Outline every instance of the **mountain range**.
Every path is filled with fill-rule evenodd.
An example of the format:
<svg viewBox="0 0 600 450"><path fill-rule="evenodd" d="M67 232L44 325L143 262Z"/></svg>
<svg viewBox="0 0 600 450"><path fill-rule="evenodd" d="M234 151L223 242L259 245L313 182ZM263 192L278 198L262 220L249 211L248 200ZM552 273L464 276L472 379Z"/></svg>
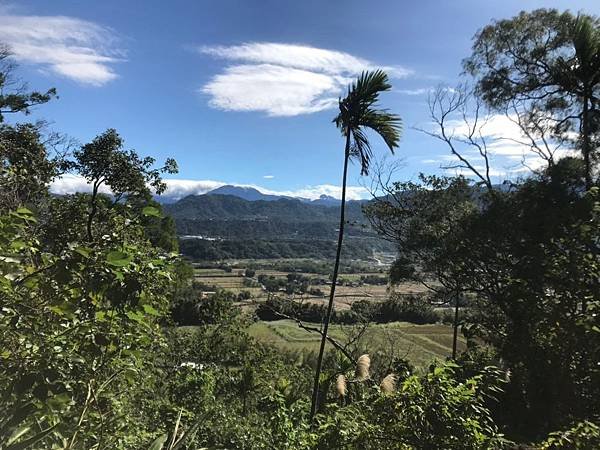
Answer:
<svg viewBox="0 0 600 450"><path fill-rule="evenodd" d="M253 188L233 186L223 186L202 195L191 195L173 203L163 205L164 212L174 218L178 234L181 239L181 252L197 259L305 257L315 258L329 257L334 253L339 223L340 200L325 196L315 200L265 194ZM362 211L362 207L366 200L351 200L346 203L346 234L350 257L364 259L371 256L374 249L389 250L389 246L376 235Z"/></svg>
<svg viewBox="0 0 600 450"><path fill-rule="evenodd" d="M307 203L328 206L339 206L340 200L328 195L323 194L317 199L312 200L307 198L281 195L266 194L261 192L257 189L252 187L229 185L225 185L208 192L203 195L228 195L238 197L250 201L256 201L260 200L267 201L274 201L282 199L297 200Z"/></svg>

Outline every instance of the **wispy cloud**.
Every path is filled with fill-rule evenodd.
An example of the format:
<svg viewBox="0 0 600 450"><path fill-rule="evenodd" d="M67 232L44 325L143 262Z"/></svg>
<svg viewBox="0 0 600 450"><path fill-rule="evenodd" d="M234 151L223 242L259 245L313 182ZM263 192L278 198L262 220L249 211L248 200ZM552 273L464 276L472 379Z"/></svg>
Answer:
<svg viewBox="0 0 600 450"><path fill-rule="evenodd" d="M38 65L43 71L47 70L81 83L96 86L101 86L118 77L112 66L123 59L125 53L117 47L118 41L116 33L111 29L88 21L66 16L34 16L10 14L3 9L0 13L0 40L9 46L15 59L21 62Z"/></svg>
<svg viewBox="0 0 600 450"><path fill-rule="evenodd" d="M427 87L429 88L406 89L398 89L393 91L399 94L411 96L419 96L427 94L431 92L432 92L432 87Z"/></svg>
<svg viewBox="0 0 600 450"><path fill-rule="evenodd" d="M307 186L301 189L280 191L267 189L257 186L251 186L266 194L290 196L291 197L299 197L313 200L318 198L323 195L330 196L339 199L341 198L341 186L326 184L321 185ZM350 200L355 200L367 198L369 193L367 189L361 186L347 186L346 198Z"/></svg>
<svg viewBox="0 0 600 450"><path fill-rule="evenodd" d="M65 174L59 178L54 179L50 184L49 188L52 193L61 195L72 194L79 192L91 192L91 185L81 176L69 174ZM100 185L100 192L104 194L109 194L112 192L104 185Z"/></svg>
<svg viewBox="0 0 600 450"><path fill-rule="evenodd" d="M317 112L334 107L340 94L353 77L362 71L379 67L370 61L342 52L300 45L276 43L247 43L234 46L205 46L197 48L200 53L228 61L230 65L224 68L223 72L216 75L201 88L201 92L210 95L209 105L216 108L231 111L258 111L265 112L270 116L292 116ZM400 78L411 75L412 71L400 66L378 66L388 72L390 76Z"/></svg>
<svg viewBox="0 0 600 450"><path fill-rule="evenodd" d="M264 175L263 178L266 179L273 179L276 177L273 175Z"/></svg>
<svg viewBox="0 0 600 450"><path fill-rule="evenodd" d="M531 141L524 134L516 122L517 118L513 116L501 114L494 114L480 121L475 133L475 139L484 140L487 149L491 167L490 176L508 176L512 174L519 174L543 168L548 163L540 155L531 150ZM473 118L467 118L466 122L462 119L447 120L447 135L457 139L454 142L455 148L472 163L477 170L484 170L484 167L476 162L482 160L481 156L476 148L469 144L467 139L474 122ZM458 161L456 157L450 154L442 154L430 159L420 160L425 164L437 164L443 167L448 166L455 166ZM555 160L568 156L574 156L573 149L556 145L552 146L552 142L548 142L550 148L546 152L551 152ZM462 174L469 174L468 170L452 168L451 171ZM539 136L531 136L537 141ZM544 146L541 140L537 145ZM431 125L433 131L435 126Z"/></svg>
<svg viewBox="0 0 600 450"><path fill-rule="evenodd" d="M210 180L166 179L167 191L161 196L173 200L177 200L185 197L189 195L200 195L225 185L231 185L254 188L265 194L289 196L290 197L300 197L310 199L317 199L322 195L326 195L341 199L341 187L327 184L308 186L295 190L278 190L268 189L254 184L228 183L220 181ZM76 175L67 174L53 181L50 186L51 192L64 195L79 192L91 192L91 187L84 178ZM347 186L347 199L361 199L368 197L368 191L364 187L358 186ZM110 190L103 186L101 192L106 194L110 194Z"/></svg>

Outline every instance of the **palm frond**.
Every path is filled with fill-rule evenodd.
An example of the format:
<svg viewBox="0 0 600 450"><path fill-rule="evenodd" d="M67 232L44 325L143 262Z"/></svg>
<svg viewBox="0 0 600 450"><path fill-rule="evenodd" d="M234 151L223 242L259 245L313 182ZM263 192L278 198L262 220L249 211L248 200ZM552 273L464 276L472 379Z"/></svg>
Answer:
<svg viewBox="0 0 600 450"><path fill-rule="evenodd" d="M361 165L361 175L367 175L371 157L372 157L372 152L371 148L370 143L365 133L359 128L352 130L352 142L350 151L350 155L355 158L359 158Z"/></svg>
<svg viewBox="0 0 600 450"><path fill-rule="evenodd" d="M587 62L591 61L596 58L600 49L600 36L590 17L583 15L579 15L575 23L574 36L573 42L576 52L579 58Z"/></svg>
<svg viewBox="0 0 600 450"><path fill-rule="evenodd" d="M361 126L371 129L381 136L384 141L392 153L399 143L402 126L401 118L397 115L390 113L386 110L368 110L363 116L361 122Z"/></svg>
<svg viewBox="0 0 600 450"><path fill-rule="evenodd" d="M332 120L345 136L351 135L350 156L359 159L361 166L361 174L367 174L372 156L372 152L370 143L365 132L366 128L371 129L381 136L387 146L392 152L399 142L401 129L401 121L398 116L390 113L386 110L376 108L380 93L390 90L391 86L386 73L380 70L363 72L349 87L346 97L339 100L339 114Z"/></svg>

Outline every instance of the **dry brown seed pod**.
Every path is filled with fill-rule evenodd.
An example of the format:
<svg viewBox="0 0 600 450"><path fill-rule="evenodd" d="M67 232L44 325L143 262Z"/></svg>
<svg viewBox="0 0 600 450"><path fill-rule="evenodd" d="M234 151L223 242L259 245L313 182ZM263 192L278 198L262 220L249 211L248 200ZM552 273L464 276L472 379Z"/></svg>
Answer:
<svg viewBox="0 0 600 450"><path fill-rule="evenodd" d="M336 390L339 396L341 397L345 397L347 393L347 389L346 378L343 374L339 374L336 380Z"/></svg>
<svg viewBox="0 0 600 450"><path fill-rule="evenodd" d="M395 374L391 373L390 373L383 379L380 385L381 391L386 394L390 394L394 392L396 389L396 384L397 378Z"/></svg>
<svg viewBox="0 0 600 450"><path fill-rule="evenodd" d="M363 354L358 358L356 368L355 374L358 380L363 381L369 378L369 374L370 364L371 363L370 358L368 354Z"/></svg>

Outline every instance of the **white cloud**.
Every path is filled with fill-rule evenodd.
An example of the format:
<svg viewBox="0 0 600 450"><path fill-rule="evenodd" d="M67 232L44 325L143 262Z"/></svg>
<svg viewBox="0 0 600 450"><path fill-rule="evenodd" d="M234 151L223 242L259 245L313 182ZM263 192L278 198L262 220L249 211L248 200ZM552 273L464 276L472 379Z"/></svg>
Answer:
<svg viewBox="0 0 600 450"><path fill-rule="evenodd" d="M266 179L273 179L276 177L273 175L264 175L263 178Z"/></svg>
<svg viewBox="0 0 600 450"><path fill-rule="evenodd" d="M227 68L224 73L216 76L201 90L211 96L210 105L218 109L229 111L265 111L271 116L290 116L321 111L337 104L337 94L339 90L339 85L331 76L299 69L264 64L260 65L241 65Z"/></svg>
<svg viewBox="0 0 600 450"><path fill-rule="evenodd" d="M197 49L200 53L229 61L231 65L225 67L222 73L215 75L200 91L210 96L209 104L216 108L229 111L258 111L265 112L270 116L290 116L312 113L335 107L339 96L350 81L363 70L373 69L378 67L367 60L342 52L299 45L275 43L247 43L243 45L203 47ZM399 66L380 67L387 71L390 76L399 78L409 76L413 71Z"/></svg>
<svg viewBox="0 0 600 450"><path fill-rule="evenodd" d="M509 116L502 114L494 114L484 119L480 119L474 138L479 141L482 137L486 144L491 166L490 175L495 176L507 176L511 174L519 174L543 168L547 163L540 155L531 150L531 142L528 137L523 134L521 129L515 122L517 116ZM454 143L456 149L479 170L484 170L484 166L480 164L483 160L476 148L465 142L470 131L469 126L473 126L473 118L467 118L468 125L463 119L447 120L446 125L446 133L456 139ZM423 164L438 164L442 166L451 166L460 163L455 156L448 154L434 156L434 158L422 160ZM554 144L549 140L550 150L555 160L576 154L573 149L562 148ZM457 171L457 173L468 174L469 172L462 169L451 168L450 171ZM539 146L543 147L543 143L538 136L533 136ZM432 125L431 131L437 132Z"/></svg>
<svg viewBox="0 0 600 450"><path fill-rule="evenodd" d="M290 196L291 197L299 197L313 200L318 199L322 194L336 198L341 198L341 187L336 185L322 184L324 185L307 186L303 188L295 190L280 191L267 189L256 186L251 186L266 194ZM346 196L347 200L357 200L367 198L369 193L367 189L361 186L347 186L346 191Z"/></svg>
<svg viewBox="0 0 600 450"><path fill-rule="evenodd" d="M404 89L394 90L394 92L404 95L413 96L418 96L430 93L432 90L432 88L419 88L415 89Z"/></svg>
<svg viewBox="0 0 600 450"><path fill-rule="evenodd" d="M227 183L211 180L196 180L174 179L166 179L167 189L163 195L163 196L175 199L177 200L190 195L200 195L227 184Z"/></svg>
<svg viewBox="0 0 600 450"><path fill-rule="evenodd" d="M21 62L38 65L44 70L48 70L81 83L96 86L101 86L118 77L111 66L122 60L123 52L116 48L117 38L113 30L88 21L66 16L37 16L11 15L0 11L0 33L2 42L9 46L15 59Z"/></svg>
<svg viewBox="0 0 600 450"><path fill-rule="evenodd" d="M220 181L208 180L164 179L167 185L167 189L163 196L172 200L177 200L185 197L189 195L200 195L225 185L229 184L237 186L254 188L265 194L278 195L311 199L317 199L322 195L328 195L337 198L341 198L341 187L327 184L310 186L295 190L277 190L267 189L260 186L250 184L228 183ZM91 192L91 187L82 176L67 174L51 182L50 191L56 194L60 194L64 195L79 192ZM356 186L347 186L347 199L354 200L365 198L368 196L368 191L364 187ZM110 194L110 190L102 185L101 192L106 194Z"/></svg>
<svg viewBox="0 0 600 450"><path fill-rule="evenodd" d="M353 73L359 68L367 68L371 64L364 59L358 58L346 53L305 46L276 43L248 43L235 46L217 46L211 47L205 46L198 49L203 53L229 60L258 64L270 64L332 74L347 72Z"/></svg>
<svg viewBox="0 0 600 450"><path fill-rule="evenodd" d="M91 192L91 185L81 176L69 174L66 174L56 179L50 183L50 192L61 195L72 194L78 192ZM110 194L110 190L106 186L102 185L100 188L100 192L106 194Z"/></svg>

